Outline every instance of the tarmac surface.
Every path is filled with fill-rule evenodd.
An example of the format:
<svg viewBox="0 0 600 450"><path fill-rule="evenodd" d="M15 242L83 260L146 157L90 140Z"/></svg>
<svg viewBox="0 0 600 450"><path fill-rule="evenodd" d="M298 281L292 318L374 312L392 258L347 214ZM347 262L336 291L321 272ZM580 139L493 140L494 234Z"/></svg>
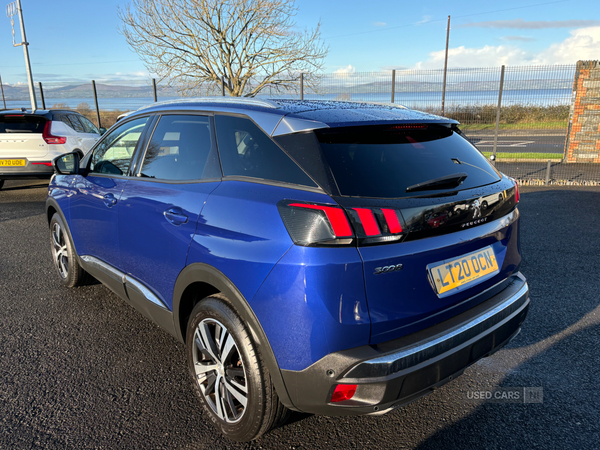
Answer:
<svg viewBox="0 0 600 450"><path fill-rule="evenodd" d="M598 448L600 408L600 276L600 188L522 188L521 211L522 272L527 276L531 292L531 308L521 333L504 349L468 368L460 377L427 396L387 415L376 417L322 417L296 414L290 423L247 445L234 443L222 437L205 419L188 379L184 347L99 284L70 290L59 285L50 257L49 233L44 213L45 183L12 181L0 191L0 353L0 449L47 449L127 448L180 449L277 449L422 448L465 449ZM499 404L473 399L474 393L507 388L543 388L543 402Z"/></svg>

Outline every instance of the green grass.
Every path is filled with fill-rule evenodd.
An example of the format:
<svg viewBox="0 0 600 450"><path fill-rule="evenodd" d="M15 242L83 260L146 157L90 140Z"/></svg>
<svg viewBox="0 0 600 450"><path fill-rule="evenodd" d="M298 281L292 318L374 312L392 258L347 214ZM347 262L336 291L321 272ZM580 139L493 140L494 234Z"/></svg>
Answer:
<svg viewBox="0 0 600 450"><path fill-rule="evenodd" d="M562 129L566 130L569 122L561 121L537 121L539 122L517 123L499 123L499 130L539 130ZM495 130L495 123L488 123L486 124L461 124L460 129L464 131L473 130Z"/></svg>
<svg viewBox="0 0 600 450"><path fill-rule="evenodd" d="M496 161L500 161L508 159L514 159L521 160L525 159L548 160L560 160L563 158L563 154L559 153L543 153L521 152L513 152L509 153L505 152L496 152ZM492 154L492 152L482 152L488 159Z"/></svg>

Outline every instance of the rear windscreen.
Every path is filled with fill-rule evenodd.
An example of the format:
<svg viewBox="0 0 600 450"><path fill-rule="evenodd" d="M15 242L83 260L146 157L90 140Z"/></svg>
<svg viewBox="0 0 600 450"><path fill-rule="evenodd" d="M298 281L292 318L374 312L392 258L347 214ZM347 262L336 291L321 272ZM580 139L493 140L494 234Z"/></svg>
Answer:
<svg viewBox="0 0 600 450"><path fill-rule="evenodd" d="M42 133L47 119L42 117L18 115L13 116L9 115L0 115L0 133Z"/></svg>
<svg viewBox="0 0 600 450"><path fill-rule="evenodd" d="M341 195L367 197L392 198L431 194L441 191L451 191L467 189L489 184L500 180L500 176L481 153L466 140L450 128L438 125L396 125L383 127L379 126L343 128L333 128L316 131L322 150L340 191ZM451 176L459 173L467 175L459 186L414 191L406 188L438 179Z"/></svg>

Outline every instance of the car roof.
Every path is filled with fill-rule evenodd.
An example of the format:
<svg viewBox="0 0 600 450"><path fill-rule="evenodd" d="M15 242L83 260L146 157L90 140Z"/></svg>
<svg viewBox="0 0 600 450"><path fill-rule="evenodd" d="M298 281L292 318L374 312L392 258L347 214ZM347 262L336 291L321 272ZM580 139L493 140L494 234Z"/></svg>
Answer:
<svg viewBox="0 0 600 450"><path fill-rule="evenodd" d="M155 103L141 108L131 116L135 116L139 113L185 110L191 110L240 113L250 116L257 115L270 115L277 116L279 121L283 116L289 121L306 121L317 122L322 125L314 128L384 124L392 122L399 123L411 123L418 122L454 124L459 124L455 120L410 109L400 105L378 103L320 100L263 99L236 97L205 97L173 100Z"/></svg>
<svg viewBox="0 0 600 450"><path fill-rule="evenodd" d="M21 108L23 109L5 110L0 110L0 114L5 115L9 115L11 114L20 115L43 116L47 118L54 113L63 113L80 114L79 112L71 110L65 109L37 109L33 111L29 109Z"/></svg>

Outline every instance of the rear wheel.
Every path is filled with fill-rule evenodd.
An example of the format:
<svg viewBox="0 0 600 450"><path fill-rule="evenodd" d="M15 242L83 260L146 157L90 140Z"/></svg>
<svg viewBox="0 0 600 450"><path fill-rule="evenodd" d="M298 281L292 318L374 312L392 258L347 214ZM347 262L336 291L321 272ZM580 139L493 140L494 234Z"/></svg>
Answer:
<svg viewBox="0 0 600 450"><path fill-rule="evenodd" d="M194 380L194 387L201 399L205 411L215 426L228 438L238 441L248 441L257 438L283 421L288 411L280 402L271 381L269 373L247 328L223 296L211 296L198 303L192 312L188 324L186 342L190 374Z"/></svg>
<svg viewBox="0 0 600 450"><path fill-rule="evenodd" d="M72 241L66 227L59 214L55 213L52 217L50 224L51 244L51 250L54 264L62 284L68 287L74 287L82 285L86 283L88 276L79 264Z"/></svg>

